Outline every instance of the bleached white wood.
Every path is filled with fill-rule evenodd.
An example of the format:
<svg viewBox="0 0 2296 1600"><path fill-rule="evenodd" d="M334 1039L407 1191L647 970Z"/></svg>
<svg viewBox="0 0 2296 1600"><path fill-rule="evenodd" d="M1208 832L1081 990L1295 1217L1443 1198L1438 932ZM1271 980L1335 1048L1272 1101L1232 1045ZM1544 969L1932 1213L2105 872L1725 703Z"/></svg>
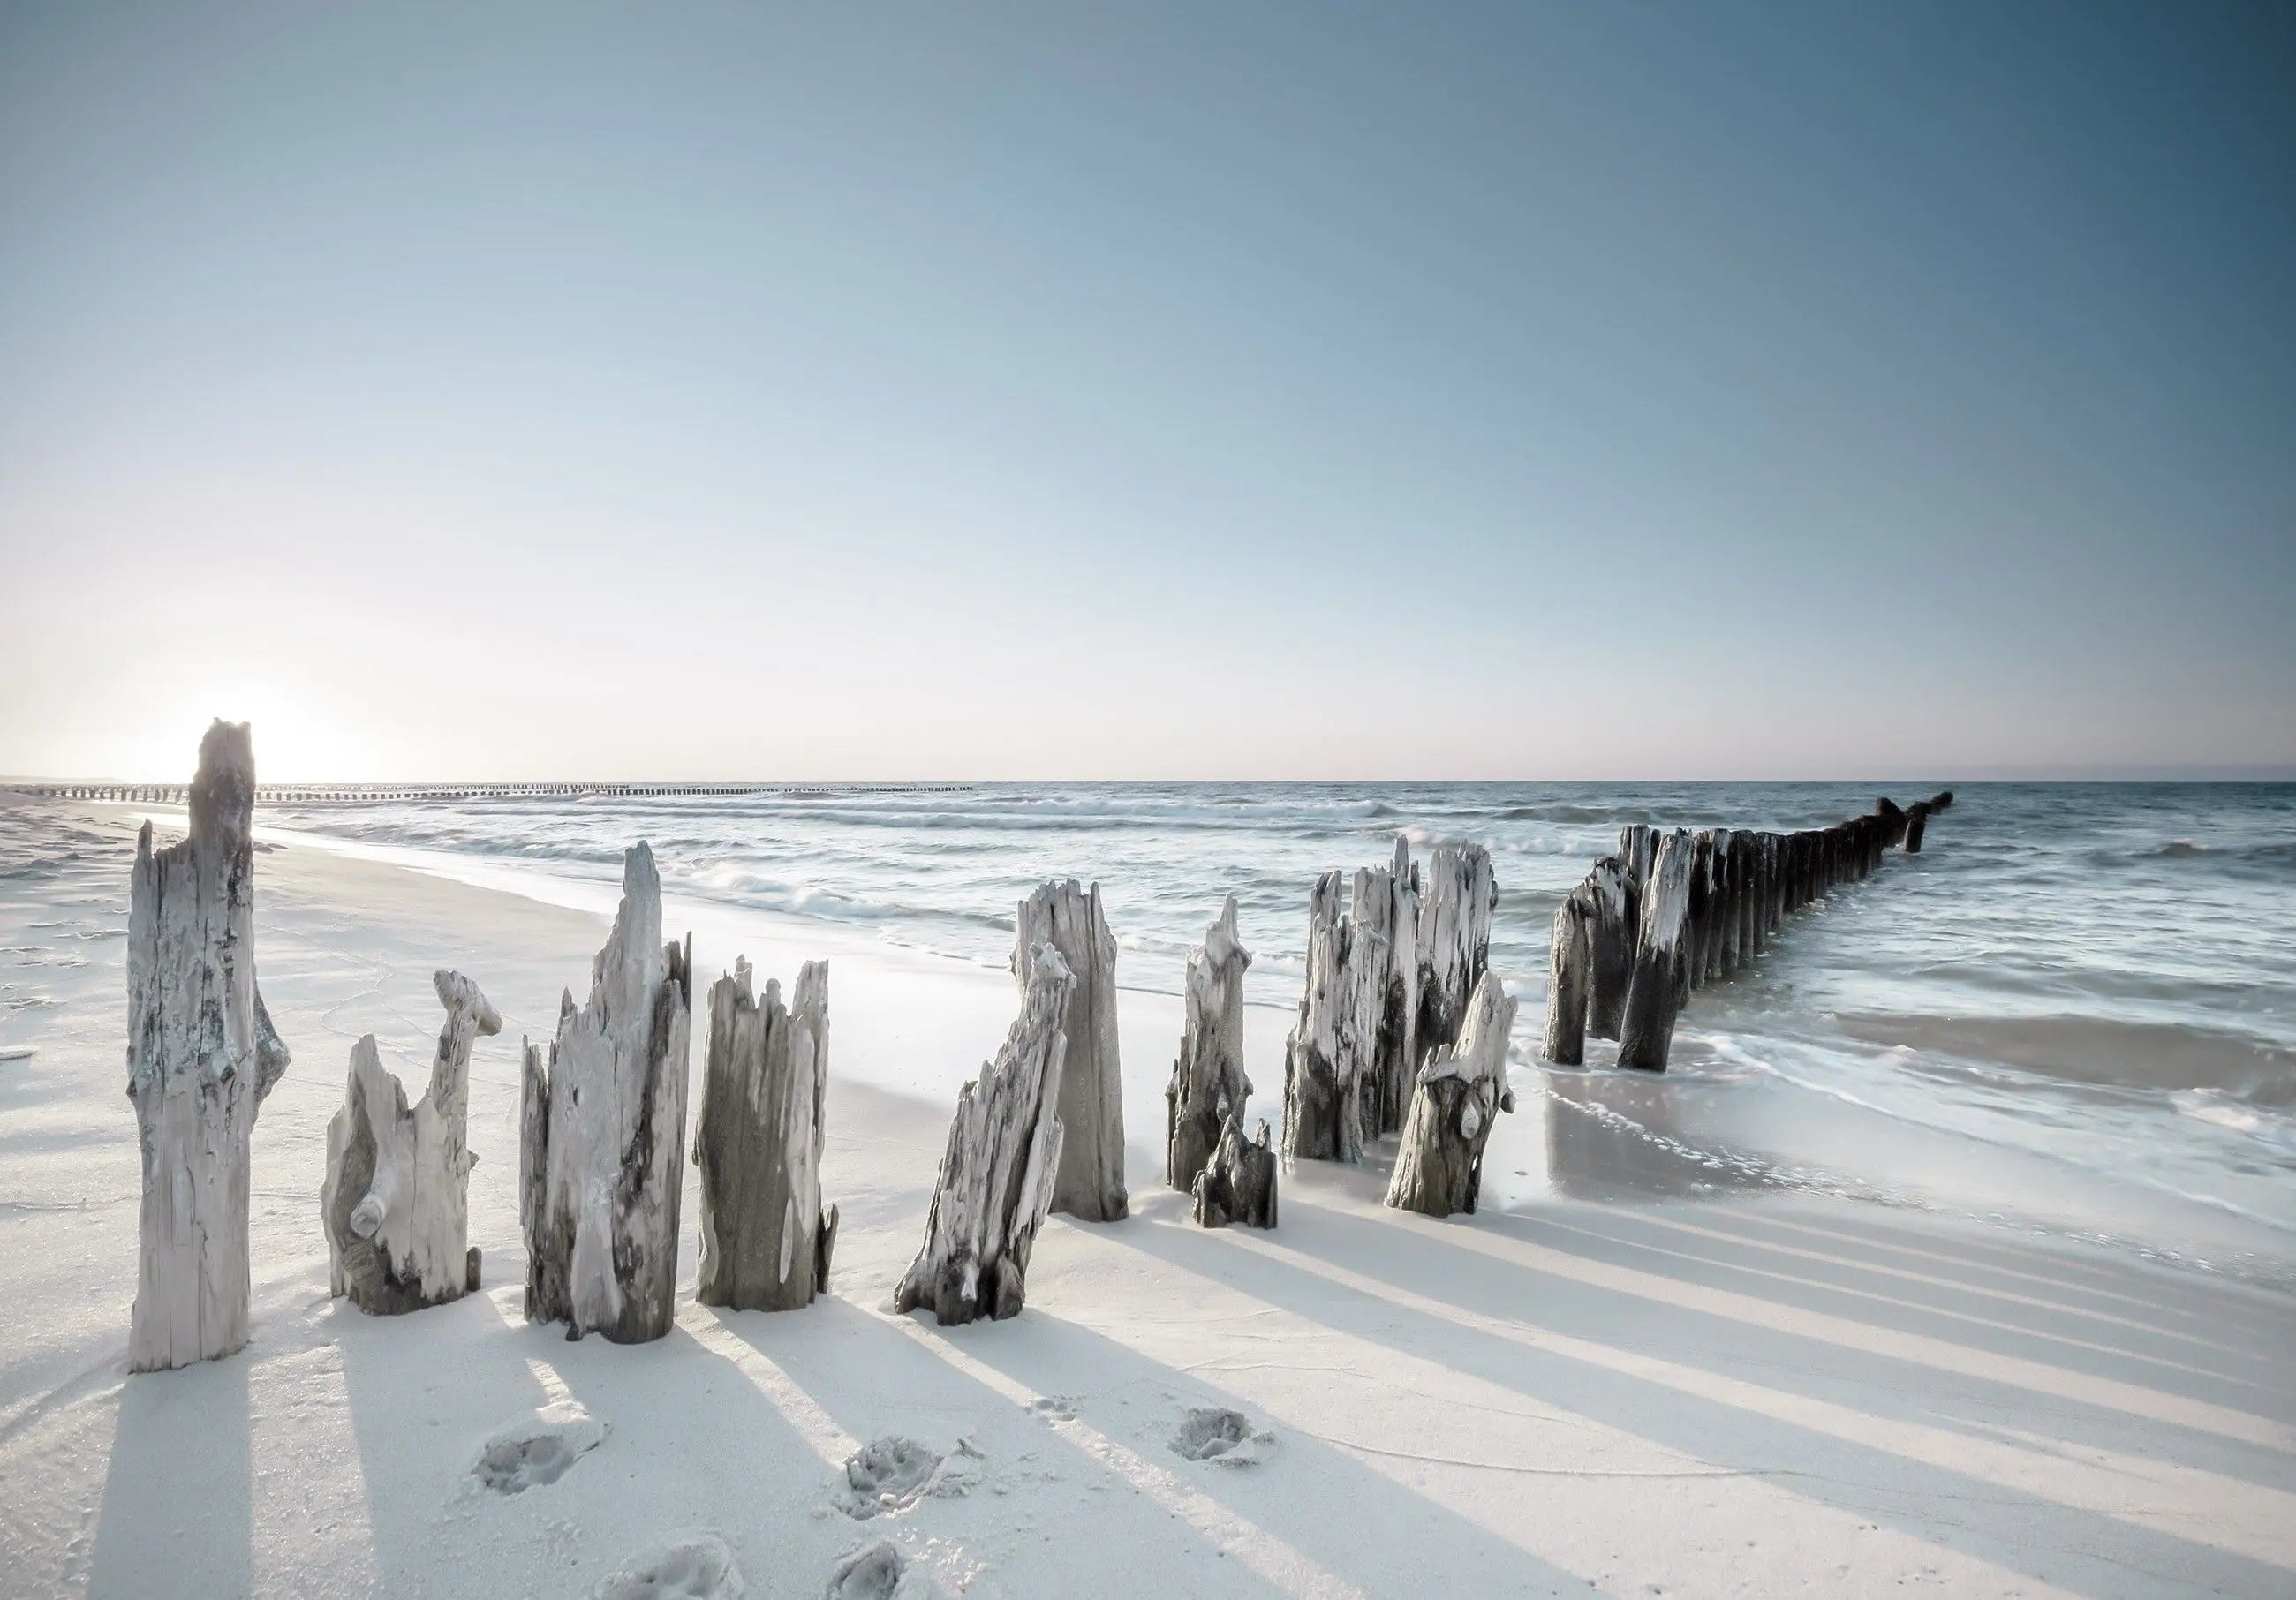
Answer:
<svg viewBox="0 0 2296 1600"><path fill-rule="evenodd" d="M1444 842L1433 850L1424 875L1417 928L1417 949L1420 972L1416 1047L1424 1054L1457 1042L1471 995L1488 966L1491 923L1497 898L1488 849L1475 843Z"/></svg>
<svg viewBox="0 0 2296 1600"><path fill-rule="evenodd" d="M1043 945L1057 948L1076 981L1063 1028L1068 1042L1058 1112L1065 1132L1052 1209L1089 1221L1119 1220L1128 1214L1115 971L1117 944L1104 920L1098 884L1086 891L1076 880L1046 882L1019 906L1012 968L1024 994L1029 985L1032 952Z"/></svg>
<svg viewBox="0 0 2296 1600"><path fill-rule="evenodd" d="M705 1304L776 1311L802 1308L825 1287L838 1220L836 1207L822 1207L819 1167L824 1139L824 1105L828 1061L828 973L826 962L803 964L785 1009L777 981L768 981L761 1001L752 996L750 964L738 958L734 972L712 985L702 1099L693 1153L700 1180L700 1247L695 1299Z"/></svg>
<svg viewBox="0 0 2296 1600"><path fill-rule="evenodd" d="M467 1144L469 1063L475 1038L499 1033L502 1020L473 981L443 969L434 973L434 989L446 1013L425 1096L410 1110L400 1080L383 1067L372 1034L353 1046L344 1104L331 1120L320 1215L331 1251L331 1291L373 1314L397 1314L450 1301L478 1288L478 1256L468 1245L467 1177L476 1160Z"/></svg>
<svg viewBox="0 0 2296 1600"><path fill-rule="evenodd" d="M1235 897L1229 895L1201 943L1189 953L1185 972L1183 1038L1168 1090L1167 1179L1174 1189L1191 1194L1228 1117L1241 1114L1253 1087L1243 1069L1242 978L1252 958L1237 934Z"/></svg>
<svg viewBox="0 0 2296 1600"><path fill-rule="evenodd" d="M521 1131L521 1220L529 1255L525 1312L530 1321L565 1321L572 1339L594 1330L621 1344L659 1338L668 1332L673 1316L689 1060L692 943L662 945L660 882L649 846L641 841L626 855L623 890L612 932L594 963L589 999L580 1009L564 994L556 1037L545 1046L525 1042Z"/></svg>
<svg viewBox="0 0 2296 1600"><path fill-rule="evenodd" d="M1413 1103L1406 1117L1385 1203L1436 1217L1474 1211L1479 1197L1482 1155L1496 1115L1514 1110L1514 1097L1506 1079L1506 1054L1516 1006L1496 973L1485 972L1466 1005L1457 1045L1439 1049L1419 1073Z"/></svg>
<svg viewBox="0 0 2296 1600"><path fill-rule="evenodd" d="M142 1162L139 1265L130 1335L130 1366L142 1373L233 1354L249 1341L249 1167L250 1134L260 1105L290 1062L256 988L251 814L256 784L248 726L217 721L204 736L188 798L189 826L185 839L155 853L148 821L139 833L131 881L126 972L128 993L127 1093L137 1117Z"/></svg>
<svg viewBox="0 0 2296 1600"><path fill-rule="evenodd" d="M1389 955L1387 943L1375 930L1342 916L1341 907L1341 874L1324 874L1310 897L1306 986L1296 1024L1286 1043L1283 1153L1291 1158L1355 1161L1360 1159L1365 1120L1361 1101L1374 1063Z"/></svg>
<svg viewBox="0 0 2296 1600"><path fill-rule="evenodd" d="M1047 942L1031 950L1021 1010L993 1062L984 1064L978 1079L962 1087L931 1206L922 1245L895 1292L898 1311L929 1306L944 1325L969 1322L985 1315L1002 1320L1017 1314L1024 1304L1026 1271L1035 1235L1052 1207L1064 1133L1058 1110L1066 1046L1065 1023L1076 980L1057 948Z"/></svg>

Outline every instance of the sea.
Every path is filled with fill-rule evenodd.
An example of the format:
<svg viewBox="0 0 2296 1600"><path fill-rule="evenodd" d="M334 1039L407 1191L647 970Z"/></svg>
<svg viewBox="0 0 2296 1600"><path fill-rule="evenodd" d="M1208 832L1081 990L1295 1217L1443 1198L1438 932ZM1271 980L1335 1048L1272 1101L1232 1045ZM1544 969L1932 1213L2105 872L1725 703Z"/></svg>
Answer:
<svg viewBox="0 0 2296 1600"><path fill-rule="evenodd" d="M2296 784L1961 784L1917 856L1890 852L1879 872L1794 917L1751 968L1690 999L1664 1077L1617 1071L1599 1043L1576 1070L1540 1061L1550 922L1557 905L1630 823L1784 830L1824 825L1948 786L1939 779L1907 784L1095 784L771 790L745 795L340 802L264 808L263 825L409 857L434 869L500 883L504 869L597 885L617 882L626 846L649 840L668 892L834 924L955 962L1006 967L1017 902L1044 879L1073 877L1100 885L1125 987L1177 993L1186 953L1232 893L1251 964L1247 1000L1291 1011L1301 997L1309 890L1320 873L1386 862L1398 836L1418 857L1442 840L1476 841L1491 851L1499 893L1489 959L1519 1002L1511 1072L1532 1140L1516 1139L1493 1203L1532 1206L1553 1193L1596 1197L1794 1190L1980 1218L2005 1228L2062 1234L2251 1281L2296 1289ZM1281 1085L1280 1063L1252 1063L1263 1088Z"/></svg>

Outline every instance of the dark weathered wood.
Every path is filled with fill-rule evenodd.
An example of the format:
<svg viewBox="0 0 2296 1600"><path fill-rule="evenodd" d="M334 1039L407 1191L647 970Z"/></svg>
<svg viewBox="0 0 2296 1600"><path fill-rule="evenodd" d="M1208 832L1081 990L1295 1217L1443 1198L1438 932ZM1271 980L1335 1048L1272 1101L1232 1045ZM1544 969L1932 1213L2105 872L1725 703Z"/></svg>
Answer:
<svg viewBox="0 0 2296 1600"><path fill-rule="evenodd" d="M1185 972L1183 1038L1168 1089L1167 1179L1173 1189L1192 1194L1226 1121L1242 1112L1252 1087L1243 1069L1242 979L1252 957L1237 937L1235 898L1229 895L1201 943L1188 954Z"/></svg>
<svg viewBox="0 0 2296 1600"><path fill-rule="evenodd" d="M1353 923L1341 912L1341 874L1324 874L1311 895L1306 986L1295 1028L1287 1039L1283 1151L1288 1157L1353 1162L1360 1158L1365 1121L1360 1100L1371 1078L1390 953L1375 929Z"/></svg>
<svg viewBox="0 0 2296 1600"><path fill-rule="evenodd" d="M762 1000L753 995L750 964L737 957L735 971L711 987L701 1106L693 1153L699 1177L700 1228L695 1299L704 1304L769 1311L803 1309L825 1287L838 1222L837 1209L822 1205L819 1167L825 1137L824 1101L828 1059L828 974L826 962L804 963L786 1008L777 981L767 981Z"/></svg>
<svg viewBox="0 0 2296 1600"><path fill-rule="evenodd" d="M1076 981L1057 948L1046 942L1031 952L1021 1010L993 1062L962 1088L935 1184L922 1246L896 1289L893 1303L899 1313L928 1306L944 1325L1015 1316L1024 1306L1026 1271L1037 1232L1051 1210L1063 1133L1058 1112L1070 994Z"/></svg>
<svg viewBox="0 0 2296 1600"><path fill-rule="evenodd" d="M1387 1205L1439 1218L1474 1210L1478 1199L1483 1152L1497 1113L1514 1110L1514 1097L1506 1079L1506 1050L1516 1007L1496 974L1485 972L1470 998L1456 1046L1439 1049L1419 1073L1386 1196Z"/></svg>
<svg viewBox="0 0 2296 1600"><path fill-rule="evenodd" d="M1921 853L1927 819L1931 813L1931 804L1927 801L1917 801L1908 809L1902 848L1905 854L1910 855Z"/></svg>
<svg viewBox="0 0 2296 1600"><path fill-rule="evenodd" d="M1545 1058L1562 1066L1583 1065L1591 965L1591 929L1595 917L1593 890L1583 882L1564 898L1553 918L1550 939L1550 972L1542 1053Z"/></svg>
<svg viewBox="0 0 2296 1600"><path fill-rule="evenodd" d="M1667 1065L1675 1021L1687 993L1688 925L1695 846L1691 835L1677 829L1660 843L1644 896L1635 967L1622 1022L1619 1061L1620 1066L1662 1071Z"/></svg>
<svg viewBox="0 0 2296 1600"><path fill-rule="evenodd" d="M643 1342L668 1333L674 1312L690 1058L692 942L662 944L660 882L649 847L641 841L626 855L622 898L608 942L594 964L592 989L583 1008L565 993L554 1040L524 1043L521 1120L521 1222L529 1256L525 1312L529 1321L567 1323L570 1339L597 1330L616 1343Z"/></svg>
<svg viewBox="0 0 2296 1600"><path fill-rule="evenodd" d="M1589 979L1586 1031L1591 1038L1616 1039L1633 966L1636 920L1624 867L1617 857L1607 857L1596 862L1586 881L1593 916L1588 927Z"/></svg>
<svg viewBox="0 0 2296 1600"><path fill-rule="evenodd" d="M1385 972L1376 980L1380 993L1377 1023L1359 1103L1366 1140L1399 1130L1423 1050L1417 1038L1420 977L1416 928L1421 907L1418 874L1409 860L1406 841L1398 835L1390 867L1359 869L1355 878L1349 914L1354 944L1360 948L1365 938L1375 938L1385 953Z"/></svg>
<svg viewBox="0 0 2296 1600"><path fill-rule="evenodd" d="M1243 1118L1241 1108L1226 1119L1212 1154L1193 1186L1194 1220L1205 1227L1218 1227L1233 1222L1264 1229L1277 1227L1277 1156L1270 1145L1270 1130L1265 1120L1259 1123L1256 1138L1247 1139L1242 1132Z"/></svg>

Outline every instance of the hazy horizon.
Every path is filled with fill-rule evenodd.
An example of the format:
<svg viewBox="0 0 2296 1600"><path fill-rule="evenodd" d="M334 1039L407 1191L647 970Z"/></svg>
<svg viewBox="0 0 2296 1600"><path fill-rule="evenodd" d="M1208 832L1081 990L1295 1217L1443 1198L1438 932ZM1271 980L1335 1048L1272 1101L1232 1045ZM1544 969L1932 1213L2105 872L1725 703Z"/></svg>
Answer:
<svg viewBox="0 0 2296 1600"><path fill-rule="evenodd" d="M1435 13L1183 4L1136 12L405 7L373 13L267 4L6 8L0 37L0 769L181 782L210 716L251 720L266 780L697 779L1807 779L1851 774L2296 774L2296 11L2234 5L1792 5L1737 9L1461 5Z"/></svg>

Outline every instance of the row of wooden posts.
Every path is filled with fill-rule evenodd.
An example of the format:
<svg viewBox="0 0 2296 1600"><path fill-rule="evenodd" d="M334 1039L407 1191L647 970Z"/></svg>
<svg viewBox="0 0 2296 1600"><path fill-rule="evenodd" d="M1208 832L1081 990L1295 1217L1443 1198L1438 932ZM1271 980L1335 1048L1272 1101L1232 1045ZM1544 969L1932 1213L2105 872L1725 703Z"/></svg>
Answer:
<svg viewBox="0 0 2296 1600"><path fill-rule="evenodd" d="M1488 852L1472 843L1438 846L1422 872L1400 841L1390 866L1359 871L1344 909L1339 873L1322 878L1311 896L1307 988L1287 1046L1281 1151L1265 1122L1247 1136L1242 979L1248 964L1231 896L1187 963L1182 1039L1167 1093L1166 1182L1191 1197L1199 1224L1275 1226L1278 1157L1357 1161L1367 1141L1400 1134L1386 1203L1439 1217L1475 1209L1483 1150L1496 1115L1513 1109L1505 1049L1515 1007L1488 961L1496 894ZM127 954L130 1085L145 1163L130 1364L148 1371L232 1353L248 1339L248 1149L256 1112L291 1061L265 1010L253 968L253 767L246 726L216 723L202 743L184 840L155 853L148 822L137 841ZM583 1005L566 994L554 1038L522 1045L519 1189L529 1317L630 1343L665 1335L675 1311L694 970L691 940L664 941L659 876L646 844L627 852L622 897ZM1021 1310L1033 1239L1052 1210L1096 1222L1128 1215L1112 939L1097 890L1048 882L1018 907L1013 965L1021 1011L996 1054L960 1091L918 1252L894 1300L954 1324ZM709 989L701 1108L692 1148L700 1182L698 1301L767 1311L804 1307L826 1285L839 1218L820 1190L828 1040L828 968L805 963L788 997L741 961ZM481 1262L468 1243L468 1066L475 1038L500 1031L501 1017L468 977L441 971L434 984L446 1015L426 1091L413 1104L367 1035L353 1046L343 1104L331 1123L320 1208L334 1291L370 1313L398 1314L453 1300L479 1287ZM1633 964L1620 1012L1631 1039L1639 994L1660 983L1670 1027L1677 985L1734 964L1769 921L1918 833L1945 796L1807 835L1655 833L1636 828L1595 874L1634 885Z"/></svg>
<svg viewBox="0 0 2296 1600"><path fill-rule="evenodd" d="M1560 1065L1582 1065L1587 1038L1618 1040L1620 1066L1663 1071L1678 1013L1690 993L1712 980L1730 976L1763 949L1784 919L1840 884L1870 876L1890 847L1919 853L1929 816L1951 806L1953 793L1948 790L1903 808L1883 797L1873 813L1821 829L1786 833L1722 829L1660 833L1646 824L1623 828L1618 853L1600 859L1556 910L1551 934L1548 1005L1542 1054Z"/></svg>

